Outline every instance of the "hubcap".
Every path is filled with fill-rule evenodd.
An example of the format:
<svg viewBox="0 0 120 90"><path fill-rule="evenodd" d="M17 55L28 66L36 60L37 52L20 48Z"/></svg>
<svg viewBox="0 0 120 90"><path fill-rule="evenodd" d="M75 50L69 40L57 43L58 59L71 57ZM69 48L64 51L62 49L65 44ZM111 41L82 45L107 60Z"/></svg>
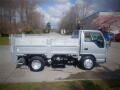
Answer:
<svg viewBox="0 0 120 90"><path fill-rule="evenodd" d="M84 67L88 69L92 68L93 64L93 61L90 59L86 59L84 62Z"/></svg>
<svg viewBox="0 0 120 90"><path fill-rule="evenodd" d="M38 70L41 66L41 62L38 60L34 60L31 65L34 70Z"/></svg>

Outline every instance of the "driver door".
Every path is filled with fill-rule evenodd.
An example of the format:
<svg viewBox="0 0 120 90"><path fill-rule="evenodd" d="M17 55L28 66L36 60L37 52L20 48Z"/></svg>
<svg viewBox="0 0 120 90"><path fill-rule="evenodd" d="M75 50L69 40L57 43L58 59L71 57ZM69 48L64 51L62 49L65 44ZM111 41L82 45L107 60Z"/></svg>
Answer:
<svg viewBox="0 0 120 90"><path fill-rule="evenodd" d="M83 37L84 37L82 45L82 49L81 50L82 54L88 54L93 55L97 58L96 59L100 61L101 59L101 61L105 60L106 56L106 47L105 40L102 34L103 33L98 32L94 32L84 31L83 34L84 32Z"/></svg>

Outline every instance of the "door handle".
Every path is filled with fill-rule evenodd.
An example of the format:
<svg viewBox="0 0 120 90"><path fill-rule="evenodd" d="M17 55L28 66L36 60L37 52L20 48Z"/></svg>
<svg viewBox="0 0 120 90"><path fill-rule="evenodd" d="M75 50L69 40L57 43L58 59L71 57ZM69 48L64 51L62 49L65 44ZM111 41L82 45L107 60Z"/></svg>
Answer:
<svg viewBox="0 0 120 90"><path fill-rule="evenodd" d="M84 48L84 50L88 50L88 48Z"/></svg>

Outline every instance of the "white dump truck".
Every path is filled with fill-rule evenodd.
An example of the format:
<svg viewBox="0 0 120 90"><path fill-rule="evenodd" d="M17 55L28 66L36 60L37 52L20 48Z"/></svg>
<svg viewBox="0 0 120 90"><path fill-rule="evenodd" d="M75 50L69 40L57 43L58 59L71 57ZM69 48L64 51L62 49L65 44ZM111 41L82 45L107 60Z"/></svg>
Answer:
<svg viewBox="0 0 120 90"><path fill-rule="evenodd" d="M17 67L18 67L22 65L26 65L31 69L29 70L37 72L43 70L45 66L53 66L51 67L60 66L73 65L80 66L84 69L87 70L91 70L96 64L97 63L102 63L106 62L107 50L106 46L106 42L101 32L97 30L77 30L71 35L52 35L54 34L46 35L23 35L11 35L11 51L13 59L16 63Z"/></svg>

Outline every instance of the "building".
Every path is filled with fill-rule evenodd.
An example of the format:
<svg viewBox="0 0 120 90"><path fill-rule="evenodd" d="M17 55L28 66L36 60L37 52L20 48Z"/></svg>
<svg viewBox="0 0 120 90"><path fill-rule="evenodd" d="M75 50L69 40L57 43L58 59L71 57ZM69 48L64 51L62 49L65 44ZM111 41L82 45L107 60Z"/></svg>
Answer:
<svg viewBox="0 0 120 90"><path fill-rule="evenodd" d="M109 15L120 16L120 12L97 12L97 13L95 13L89 16L83 20L83 29L99 29L92 24L93 19L97 18L98 16L109 16ZM110 26L110 31L111 33L117 34L117 33L120 33L120 24L118 24L118 23L120 23L120 22L117 22ZM117 25L119 25L119 26L116 26L116 23L117 23Z"/></svg>

